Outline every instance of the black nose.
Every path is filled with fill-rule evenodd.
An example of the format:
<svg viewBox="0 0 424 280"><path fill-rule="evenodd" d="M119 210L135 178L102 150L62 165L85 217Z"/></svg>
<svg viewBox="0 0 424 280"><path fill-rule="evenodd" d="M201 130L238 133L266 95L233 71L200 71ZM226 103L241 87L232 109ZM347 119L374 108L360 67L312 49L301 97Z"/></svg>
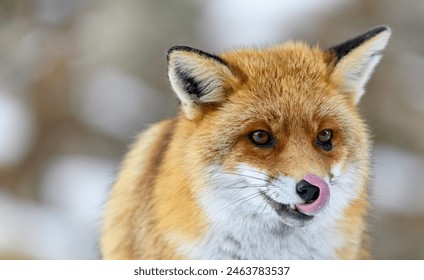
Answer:
<svg viewBox="0 0 424 280"><path fill-rule="evenodd" d="M309 203L315 200L319 197L319 188L311 184L304 180L303 180L296 184L296 188L297 194L306 202L304 203Z"/></svg>

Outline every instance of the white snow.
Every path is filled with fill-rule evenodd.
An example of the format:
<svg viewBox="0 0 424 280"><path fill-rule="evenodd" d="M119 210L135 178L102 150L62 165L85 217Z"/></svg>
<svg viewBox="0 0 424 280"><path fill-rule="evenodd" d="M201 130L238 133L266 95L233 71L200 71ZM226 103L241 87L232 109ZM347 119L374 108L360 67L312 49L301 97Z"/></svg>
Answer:
<svg viewBox="0 0 424 280"><path fill-rule="evenodd" d="M0 191L0 252L13 252L26 258L45 259L91 259L98 258L98 237L101 224L101 217L107 197L109 187L113 181L116 162L106 158L83 155L62 155L54 158L48 162L45 170L41 175L41 181L39 186L41 203L16 197L4 191Z"/></svg>
<svg viewBox="0 0 424 280"><path fill-rule="evenodd" d="M45 171L42 173L40 187L40 196L43 202L50 206L55 207L59 210L64 212L72 218L79 221L90 223L97 222L100 217L101 212L107 196L109 187L113 182L115 175L115 170L117 167L117 163L107 158L84 155L60 155L50 160L47 164Z"/></svg>
<svg viewBox="0 0 424 280"><path fill-rule="evenodd" d="M12 166L18 164L27 154L33 142L34 124L31 113L24 102L23 102L13 95L0 90L0 167Z"/></svg>
<svg viewBox="0 0 424 280"><path fill-rule="evenodd" d="M94 239L87 238L87 232L79 223L73 222L61 211L57 211L53 208L41 205L30 201L26 201L0 190L0 252L13 252L13 255L20 255L25 258L44 259L89 259L97 257L97 248L96 250Z"/></svg>
<svg viewBox="0 0 424 280"><path fill-rule="evenodd" d="M54 253L54 258L87 259L98 258L98 250L97 245L102 216L109 189L114 179L117 162L107 158L84 155L61 155L54 158L48 162L45 170L42 174L39 190L40 196L44 206L56 220L51 222L47 219L43 219L36 225L38 230L43 233L52 235L52 239L59 238L57 246L62 249ZM39 248L39 252L47 252L52 249L52 244L45 244L47 247ZM65 238L60 241L61 237Z"/></svg>

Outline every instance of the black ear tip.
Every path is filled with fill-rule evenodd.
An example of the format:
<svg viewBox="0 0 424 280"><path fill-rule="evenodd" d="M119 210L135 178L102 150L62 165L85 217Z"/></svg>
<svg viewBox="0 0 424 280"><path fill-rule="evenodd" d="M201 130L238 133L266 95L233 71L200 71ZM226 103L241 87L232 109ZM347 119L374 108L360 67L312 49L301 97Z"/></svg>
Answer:
<svg viewBox="0 0 424 280"><path fill-rule="evenodd" d="M391 32L391 29L387 26L383 25L372 29L370 31L366 32L371 35L372 38L374 36L385 31Z"/></svg>
<svg viewBox="0 0 424 280"><path fill-rule="evenodd" d="M172 47L168 49L167 54L167 61L169 61L170 57L171 54L176 51L180 51L193 52L193 50L196 50L190 47L181 45L175 45L177 46L172 46Z"/></svg>
<svg viewBox="0 0 424 280"><path fill-rule="evenodd" d="M222 64L227 65L225 61L223 59L216 55L208 53L199 49L194 48L192 47L180 45L177 45L170 48L167 53L167 59L169 62L170 56L173 52L178 51L194 54L202 57L207 59L211 59L217 62Z"/></svg>
<svg viewBox="0 0 424 280"><path fill-rule="evenodd" d="M179 51L194 52L198 51L197 49L187 46L181 45L177 45L175 46L171 46L173 47L169 48L167 53L169 54L175 51Z"/></svg>
<svg viewBox="0 0 424 280"><path fill-rule="evenodd" d="M390 32L391 31L389 27L382 25L384 26L379 26L372 29L354 38L344 42L344 43L331 47L330 49L336 56L338 61L343 57L349 53L354 49L370 39L381 33L386 31Z"/></svg>

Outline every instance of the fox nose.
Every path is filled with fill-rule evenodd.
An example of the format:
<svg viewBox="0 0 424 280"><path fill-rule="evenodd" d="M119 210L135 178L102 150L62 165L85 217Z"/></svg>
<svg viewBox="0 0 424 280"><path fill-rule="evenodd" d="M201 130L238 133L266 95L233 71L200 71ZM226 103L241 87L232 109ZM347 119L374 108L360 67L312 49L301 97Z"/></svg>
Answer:
<svg viewBox="0 0 424 280"><path fill-rule="evenodd" d="M302 180L296 184L296 189L297 193L305 202L306 203L310 203L316 200L319 196L319 188L311 184L304 180Z"/></svg>

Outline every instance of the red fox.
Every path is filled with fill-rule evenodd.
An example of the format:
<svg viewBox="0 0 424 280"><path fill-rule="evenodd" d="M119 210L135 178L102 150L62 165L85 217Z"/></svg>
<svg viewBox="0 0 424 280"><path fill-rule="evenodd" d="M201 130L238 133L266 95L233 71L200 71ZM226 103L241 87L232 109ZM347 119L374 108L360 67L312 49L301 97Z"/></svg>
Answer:
<svg viewBox="0 0 424 280"><path fill-rule="evenodd" d="M391 34L389 27L381 26L327 50L297 42L292 42L265 48L243 48L214 55L187 46L176 46L169 49L167 56L169 81L180 102L180 113L173 119L159 122L142 133L127 155L111 192L106 211L101 239L102 257L106 259L361 259L370 257L366 225L367 215L369 211L368 184L370 172L370 141L367 127L358 111L358 103L364 92L364 87L378 62Z"/></svg>

